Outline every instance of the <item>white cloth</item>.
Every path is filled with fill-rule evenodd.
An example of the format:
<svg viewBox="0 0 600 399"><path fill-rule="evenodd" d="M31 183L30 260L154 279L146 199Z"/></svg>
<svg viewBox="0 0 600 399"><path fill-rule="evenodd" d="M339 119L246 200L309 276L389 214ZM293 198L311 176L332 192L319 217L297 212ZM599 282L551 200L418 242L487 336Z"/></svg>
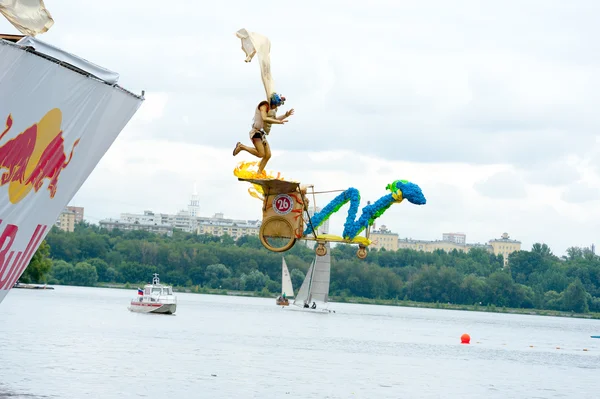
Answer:
<svg viewBox="0 0 600 399"><path fill-rule="evenodd" d="M4 15L12 25L16 27L22 34L32 36L48 31L54 23L54 21L45 6L43 0L0 0L0 13Z"/></svg>
<svg viewBox="0 0 600 399"><path fill-rule="evenodd" d="M91 74L100 79L111 84L116 84L119 78L119 74L95 64L50 44L29 36L25 36L17 42L17 44L24 47L29 46L34 48L38 52L45 54L63 62L65 62Z"/></svg>
<svg viewBox="0 0 600 399"><path fill-rule="evenodd" d="M242 49L246 55L245 62L250 62L256 53L258 55L262 81L265 89L266 99L268 102L272 93L274 93L274 82L271 74L270 59L270 40L266 37L260 34L253 32L249 32L245 29L241 29L236 32L236 36L241 39Z"/></svg>

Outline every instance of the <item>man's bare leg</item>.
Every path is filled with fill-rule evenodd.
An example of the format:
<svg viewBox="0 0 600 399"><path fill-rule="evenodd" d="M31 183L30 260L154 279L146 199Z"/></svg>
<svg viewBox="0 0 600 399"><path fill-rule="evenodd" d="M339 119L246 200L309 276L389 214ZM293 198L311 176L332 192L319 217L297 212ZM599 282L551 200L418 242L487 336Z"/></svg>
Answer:
<svg viewBox="0 0 600 399"><path fill-rule="evenodd" d="M266 140L265 139L264 146L264 156L263 156L261 161L259 164L258 174L262 174L266 165L267 164L271 157L271 153L270 146Z"/></svg>
<svg viewBox="0 0 600 399"><path fill-rule="evenodd" d="M255 148L250 147L242 144L238 142L234 150L233 154L234 156L243 150L259 158L263 158L265 154L265 150L261 140L259 139L252 139Z"/></svg>

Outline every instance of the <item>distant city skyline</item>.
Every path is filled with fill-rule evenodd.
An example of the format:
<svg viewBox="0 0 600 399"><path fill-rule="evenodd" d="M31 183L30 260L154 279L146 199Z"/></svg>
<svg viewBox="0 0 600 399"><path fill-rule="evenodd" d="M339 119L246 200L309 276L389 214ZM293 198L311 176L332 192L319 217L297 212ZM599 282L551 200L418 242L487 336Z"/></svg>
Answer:
<svg viewBox="0 0 600 399"><path fill-rule="evenodd" d="M157 214L170 215L174 216L178 214L184 213L209 220L216 218L224 218L225 212L218 212L211 214L204 213L202 210L201 197L198 193L197 187L197 183L193 182L189 187L193 187L188 195L187 207L184 199L180 200L181 206L172 206L171 209L178 209L174 212L167 212L160 210L155 210L149 209L130 212L121 212L115 217L102 218L98 220L88 221L98 225L101 220L115 221L122 220L124 215L131 215L129 216L142 215L147 211ZM430 232L423 236L408 235L404 236L395 232L394 226L389 226L381 222L383 218L379 218L374 224L371 233L376 235L383 229L395 234L399 240L419 242L427 242L434 243L444 241L451 241L457 244L467 244L466 238L468 234L460 229L453 232ZM490 240L499 238L501 234L490 232L485 239L474 240L472 245L481 245L485 246ZM532 245L536 242L544 242L541 240L529 240L530 244L528 246L527 240L519 237L519 248L523 250L530 250ZM336 234L330 231L330 222L328 219L322 228L322 232ZM594 246L593 242L568 245L584 248ZM226 218L231 223L236 220L241 221L259 220L261 219L239 218L232 218ZM193 230L202 233L214 231L209 228L205 227L199 230L195 227ZM557 251L550 245L549 246L558 257L565 254ZM255 232L251 235L256 235L258 232L258 227L254 227ZM339 211L345 216L344 207ZM374 244L372 248L378 248L382 246ZM166 232L165 228L160 228L160 232ZM311 246L311 242L307 242L306 246ZM70 206L71 210L77 207ZM319 211L322 208L317 205ZM442 240L438 239L442 234ZM253 201L260 204L258 200Z"/></svg>
<svg viewBox="0 0 600 399"><path fill-rule="evenodd" d="M190 194L197 193L198 214L207 218L219 213L225 214L230 218L239 220L261 219L260 201L248 195L246 185L241 185L234 204L243 204L243 207L233 206L230 213L227 208L231 206L227 200L222 203L210 202L210 197L194 179L180 186L176 192L182 193L181 197L173 195L165 204L164 208L159 206L146 206L118 198L110 207L113 211L105 215L99 215L100 212L94 209L105 209L106 202L101 208L86 205L86 220L95 224L104 219L119 219L122 213L140 213L146 210L171 214L175 214L183 210L189 209L190 201ZM479 231L468 230L459 226L468 226L474 222L461 223L444 223L448 228L432 230L426 230L416 217L411 213L421 211L410 204L403 203L391 207L385 215L375 221L375 227L385 225L393 229L402 237L430 241L439 240L439 234L444 231L466 232L474 242L484 243L492 237L498 235L498 231L508 231L502 227L512 223L499 223L500 228L495 227L484 220L478 220ZM538 229L535 234L527 235L522 231L518 231L521 248L525 250L530 250L533 244L538 242L547 244L556 255L561 256L565 254L568 247L575 246L582 247L588 247L594 243L593 237L576 241L564 236L560 239L567 243L559 247L548 240L544 240ZM341 234L349 205L345 205L337 214L332 215L328 227L331 234ZM324 206L330 199L325 202L324 197L317 196L317 206ZM160 201L153 201L152 197L144 197L143 203L160 203ZM410 223L403 222L404 217L412 219ZM363 198L360 209L366 204L367 200ZM76 196L74 200L81 204L80 196ZM389 216L395 213L399 216L395 218ZM235 181L234 185L240 185L240 182ZM430 202L422 208L431 206ZM96 202L98 197L93 198Z"/></svg>

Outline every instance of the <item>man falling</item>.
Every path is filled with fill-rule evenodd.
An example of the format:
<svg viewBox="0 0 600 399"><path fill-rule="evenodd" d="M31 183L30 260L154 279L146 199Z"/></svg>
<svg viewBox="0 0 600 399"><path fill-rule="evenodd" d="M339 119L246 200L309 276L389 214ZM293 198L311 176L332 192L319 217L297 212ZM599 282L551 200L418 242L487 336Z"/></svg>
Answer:
<svg viewBox="0 0 600 399"><path fill-rule="evenodd" d="M284 104L286 98L274 91L274 85L270 70L270 42L268 38L254 32L250 33L244 29L240 29L235 35L242 40L242 49L246 55L245 62L250 62L256 53L259 55L259 62L261 69L261 76L265 90L267 100L259 103L255 110L253 125L249 133L250 138L255 148L244 145L238 142L233 152L234 157L243 150L261 159L258 169L258 175L262 174L267 163L271 156L271 152L269 144L266 137L270 132L272 124L284 124L288 122L287 118L295 113L293 108L279 116L276 115L278 107Z"/></svg>
<svg viewBox="0 0 600 399"><path fill-rule="evenodd" d="M249 135L251 140L254 145L254 148L242 144L238 142L233 152L234 157L243 150L261 159L258 170L258 174L261 175L265 167L271 156L271 152L269 144L266 137L270 132L272 124L284 124L288 122L286 118L294 114L294 109L291 109L280 116L275 115L279 106L284 104L286 98L274 93L269 102L265 101L261 101L255 110L254 121Z"/></svg>

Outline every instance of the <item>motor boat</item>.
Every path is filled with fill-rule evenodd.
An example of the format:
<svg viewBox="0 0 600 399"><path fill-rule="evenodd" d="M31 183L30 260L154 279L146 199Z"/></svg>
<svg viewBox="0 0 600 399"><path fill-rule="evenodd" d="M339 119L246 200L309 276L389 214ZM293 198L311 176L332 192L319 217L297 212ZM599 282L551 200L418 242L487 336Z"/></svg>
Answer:
<svg viewBox="0 0 600 399"><path fill-rule="evenodd" d="M169 314L174 314L177 306L177 299L172 290L171 286L161 284L157 273L155 273L153 277L152 284L146 284L143 290L138 287L138 296L132 300L128 309L133 312L146 313Z"/></svg>

